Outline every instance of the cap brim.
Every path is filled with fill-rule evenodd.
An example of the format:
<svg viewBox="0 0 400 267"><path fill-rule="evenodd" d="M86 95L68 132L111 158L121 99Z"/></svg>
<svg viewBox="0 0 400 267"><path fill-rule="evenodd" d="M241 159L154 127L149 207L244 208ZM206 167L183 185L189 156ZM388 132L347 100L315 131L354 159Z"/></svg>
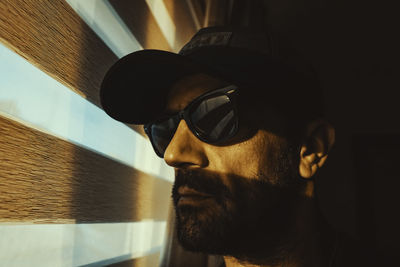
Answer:
<svg viewBox="0 0 400 267"><path fill-rule="evenodd" d="M142 50L130 54L122 58L109 69L104 78L100 90L100 96L101 104L105 112L113 118L119 121L136 124L143 124L154 118L164 107L163 103L168 92L169 87L179 78L202 70L201 66L193 62L187 58L178 54L157 50Z"/></svg>

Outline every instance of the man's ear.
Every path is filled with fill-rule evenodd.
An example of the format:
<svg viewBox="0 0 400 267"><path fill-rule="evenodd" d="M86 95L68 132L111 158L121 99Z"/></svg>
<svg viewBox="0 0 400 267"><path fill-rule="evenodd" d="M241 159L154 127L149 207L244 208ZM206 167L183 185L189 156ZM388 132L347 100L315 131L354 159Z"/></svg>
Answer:
<svg viewBox="0 0 400 267"><path fill-rule="evenodd" d="M323 120L317 120L312 122L307 125L304 138L304 142L301 147L300 151L300 155L299 172L300 176L306 179L310 179L325 162L327 158L329 151L333 145L335 141L335 131L331 124Z"/></svg>

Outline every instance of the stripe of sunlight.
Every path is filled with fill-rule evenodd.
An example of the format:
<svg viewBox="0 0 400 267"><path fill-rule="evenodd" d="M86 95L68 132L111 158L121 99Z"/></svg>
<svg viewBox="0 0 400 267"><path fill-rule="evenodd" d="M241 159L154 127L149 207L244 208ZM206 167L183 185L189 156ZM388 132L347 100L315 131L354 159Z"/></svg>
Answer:
<svg viewBox="0 0 400 267"><path fill-rule="evenodd" d="M116 55L120 58L134 51L141 50L142 47L111 5L108 0L65 0L75 11L79 15Z"/></svg>
<svg viewBox="0 0 400 267"><path fill-rule="evenodd" d="M43 267L72 266L78 266L92 264L97 266L114 263L130 259L142 257L156 253L160 253L165 242L166 221L159 221L145 220L145 221L125 223L68 224L60 224L10 225L0 224L0 252L1 266L14 267L24 267L39 266Z"/></svg>
<svg viewBox="0 0 400 267"><path fill-rule="evenodd" d="M28 126L87 148L142 171L170 181L173 181L173 170L165 164L163 160L156 156L150 143L143 137L125 125L112 119L99 108L49 76L12 51L0 44L0 71L1 75L0 92L0 115L19 121Z"/></svg>
<svg viewBox="0 0 400 267"><path fill-rule="evenodd" d="M150 9L155 19L167 41L170 46L173 50L174 51L176 51L180 47L176 47L175 41L176 29L175 25L173 21L170 16L168 11L164 4L163 0L146 0L146 2Z"/></svg>

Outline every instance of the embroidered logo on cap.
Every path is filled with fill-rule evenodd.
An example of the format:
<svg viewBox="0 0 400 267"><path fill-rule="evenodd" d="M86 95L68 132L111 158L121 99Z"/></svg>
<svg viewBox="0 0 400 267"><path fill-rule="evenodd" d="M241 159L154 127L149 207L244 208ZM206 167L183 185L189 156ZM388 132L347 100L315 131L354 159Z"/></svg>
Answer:
<svg viewBox="0 0 400 267"><path fill-rule="evenodd" d="M217 32L215 33L207 33L199 35L195 37L187 44L183 47L179 53L179 54L183 55L188 53L197 48L207 46L225 46L229 43L232 32Z"/></svg>

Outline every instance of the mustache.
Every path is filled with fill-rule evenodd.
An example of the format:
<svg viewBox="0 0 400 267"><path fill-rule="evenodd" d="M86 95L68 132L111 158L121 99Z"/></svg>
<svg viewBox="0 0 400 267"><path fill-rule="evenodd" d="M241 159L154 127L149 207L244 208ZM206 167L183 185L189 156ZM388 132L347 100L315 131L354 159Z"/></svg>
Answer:
<svg viewBox="0 0 400 267"><path fill-rule="evenodd" d="M182 186L186 186L195 190L203 193L212 195L218 198L232 198L232 194L228 187L223 183L223 179L220 174L208 171L200 170L196 170L178 169L176 172L175 181L173 186L172 195L174 199L178 197L178 189Z"/></svg>

